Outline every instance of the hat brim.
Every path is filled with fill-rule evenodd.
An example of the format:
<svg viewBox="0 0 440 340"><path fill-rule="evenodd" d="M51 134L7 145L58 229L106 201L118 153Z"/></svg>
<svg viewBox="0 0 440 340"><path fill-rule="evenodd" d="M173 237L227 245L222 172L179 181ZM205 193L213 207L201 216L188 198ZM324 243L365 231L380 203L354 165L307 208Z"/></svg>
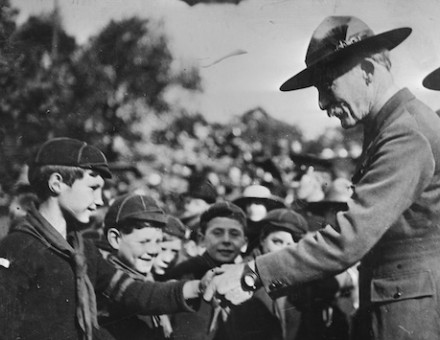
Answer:
<svg viewBox="0 0 440 340"><path fill-rule="evenodd" d="M372 36L339 50L337 50L321 58L316 62L312 64L283 83L280 88L281 91L290 91L309 87L314 85L317 72L317 69L328 63L344 59L351 55L363 55L384 49L391 50L397 46L407 38L413 30L408 27L404 27L384 32L380 34Z"/></svg>
<svg viewBox="0 0 440 340"><path fill-rule="evenodd" d="M271 210L281 208L286 208L285 204L280 199L275 197L271 198L261 197L240 197L231 202L238 206L244 211L246 211L246 206L251 203L261 204L265 206L267 210Z"/></svg>
<svg viewBox="0 0 440 340"><path fill-rule="evenodd" d="M437 69L433 71L424 78L422 84L425 88L433 90L440 90L440 68L437 68Z"/></svg>
<svg viewBox="0 0 440 340"><path fill-rule="evenodd" d="M106 165L92 165L94 166L83 167L85 168L89 168L98 172L103 178L110 179L112 178L112 175L110 170L108 166Z"/></svg>
<svg viewBox="0 0 440 340"><path fill-rule="evenodd" d="M165 214L152 212L141 211L129 215L123 219L125 220L143 222L154 222L162 224L165 226L167 222L167 219Z"/></svg>
<svg viewBox="0 0 440 340"><path fill-rule="evenodd" d="M331 210L336 211L344 211L348 210L348 205L346 202L334 201L319 201L315 202L309 202L306 206L306 210L314 214L318 215L322 215L327 211L331 209Z"/></svg>

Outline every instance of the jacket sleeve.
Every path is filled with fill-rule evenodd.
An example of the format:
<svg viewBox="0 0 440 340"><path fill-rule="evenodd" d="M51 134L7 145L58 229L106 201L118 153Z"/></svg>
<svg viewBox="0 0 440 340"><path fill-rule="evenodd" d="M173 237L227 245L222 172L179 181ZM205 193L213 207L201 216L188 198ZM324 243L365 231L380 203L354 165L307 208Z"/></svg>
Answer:
<svg viewBox="0 0 440 340"><path fill-rule="evenodd" d="M153 282L136 280L120 270L115 268L101 257L98 255L98 273L96 289L112 301L122 305L120 306L134 314L149 315L153 315L166 314L193 310L186 302L183 296L183 286L186 281Z"/></svg>
<svg viewBox="0 0 440 340"><path fill-rule="evenodd" d="M414 129L394 125L378 139L370 158L355 187L352 198L348 203L349 211L337 213L335 226L328 225L321 230L305 237L297 244L275 253L264 255L256 259L256 266L265 288L272 297L283 295L288 287L337 274L359 261L381 238L390 227L397 222L405 210L409 208L429 184L433 177L435 165L430 145L424 136Z"/></svg>

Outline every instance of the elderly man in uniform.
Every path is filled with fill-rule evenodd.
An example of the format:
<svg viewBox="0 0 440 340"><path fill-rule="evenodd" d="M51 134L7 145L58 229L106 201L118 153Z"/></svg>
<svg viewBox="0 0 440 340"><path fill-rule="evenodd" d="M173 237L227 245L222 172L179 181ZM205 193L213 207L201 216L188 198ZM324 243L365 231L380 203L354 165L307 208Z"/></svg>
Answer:
<svg viewBox="0 0 440 340"><path fill-rule="evenodd" d="M411 28L399 28L376 35L363 21L351 16L327 17L314 32L306 56L307 68L286 81L281 87L282 92L315 86L319 93L319 106L331 117L337 117L345 129L360 124L364 131L363 153L353 177L354 190L346 211L338 212L325 228L303 238L299 243L277 252L261 256L248 263L223 268L223 273L214 278L205 294L205 299L218 298L237 304L252 296L253 292L261 284L273 298L281 295L303 283L337 274L360 260L360 307L358 317L360 327L356 330L355 339L440 339L440 265L440 120L434 112L414 97L408 89L398 87L393 80L389 52L407 38L411 32Z"/></svg>

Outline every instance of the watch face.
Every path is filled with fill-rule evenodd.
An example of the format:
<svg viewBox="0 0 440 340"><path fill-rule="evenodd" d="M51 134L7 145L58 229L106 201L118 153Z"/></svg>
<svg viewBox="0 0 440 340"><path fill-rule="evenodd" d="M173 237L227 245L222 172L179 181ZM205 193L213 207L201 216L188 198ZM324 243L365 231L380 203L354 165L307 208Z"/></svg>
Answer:
<svg viewBox="0 0 440 340"><path fill-rule="evenodd" d="M251 275L247 275L244 277L244 281L247 286L251 288L253 288L255 284L255 278Z"/></svg>

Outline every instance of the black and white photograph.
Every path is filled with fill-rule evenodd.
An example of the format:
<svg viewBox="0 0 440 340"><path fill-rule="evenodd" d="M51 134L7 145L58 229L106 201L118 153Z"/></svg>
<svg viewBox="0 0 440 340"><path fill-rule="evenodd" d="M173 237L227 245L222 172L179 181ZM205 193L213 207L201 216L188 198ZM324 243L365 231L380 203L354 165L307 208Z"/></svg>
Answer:
<svg viewBox="0 0 440 340"><path fill-rule="evenodd" d="M0 0L0 340L440 340L440 19L440 0Z"/></svg>

